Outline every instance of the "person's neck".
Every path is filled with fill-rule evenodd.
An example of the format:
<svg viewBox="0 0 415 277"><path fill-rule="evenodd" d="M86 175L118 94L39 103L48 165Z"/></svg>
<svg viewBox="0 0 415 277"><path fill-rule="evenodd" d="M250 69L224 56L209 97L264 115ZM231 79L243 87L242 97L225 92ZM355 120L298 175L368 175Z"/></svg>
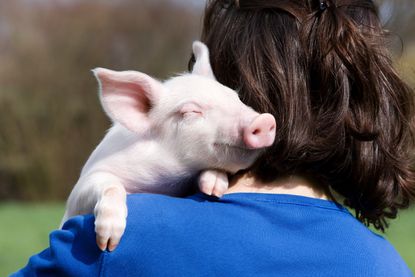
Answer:
<svg viewBox="0 0 415 277"><path fill-rule="evenodd" d="M314 184L309 180L305 178L298 176L291 175L291 176L280 178L268 183L264 183L260 181L249 173L244 174L239 176L234 176L230 181L229 188L224 194L228 194L241 192L256 193L285 194L289 194L309 197L323 199L332 199L325 191Z"/></svg>

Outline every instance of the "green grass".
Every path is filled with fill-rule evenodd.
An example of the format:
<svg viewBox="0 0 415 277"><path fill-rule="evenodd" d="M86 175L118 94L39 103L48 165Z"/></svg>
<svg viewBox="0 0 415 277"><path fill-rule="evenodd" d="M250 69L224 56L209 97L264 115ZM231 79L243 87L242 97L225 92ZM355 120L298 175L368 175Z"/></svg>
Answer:
<svg viewBox="0 0 415 277"><path fill-rule="evenodd" d="M64 207L63 203L39 204L3 203L0 207L0 276L6 276L11 273L24 266L27 262L30 256L43 250L48 244L48 235L50 231L57 228L64 211ZM415 272L415 209L403 212L397 220L393 221L386 235L388 239L402 256L413 272Z"/></svg>
<svg viewBox="0 0 415 277"><path fill-rule="evenodd" d="M1 203L0 208L0 276L6 276L24 266L27 262L29 257L34 254L39 252L48 246L49 232L58 228L64 211L64 204L60 203L38 204L6 203Z"/></svg>

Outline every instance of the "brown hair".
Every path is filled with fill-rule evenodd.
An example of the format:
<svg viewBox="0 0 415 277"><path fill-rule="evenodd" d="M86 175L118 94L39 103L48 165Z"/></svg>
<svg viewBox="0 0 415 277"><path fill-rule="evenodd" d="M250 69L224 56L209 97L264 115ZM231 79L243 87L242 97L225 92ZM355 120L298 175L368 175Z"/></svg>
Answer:
<svg viewBox="0 0 415 277"><path fill-rule="evenodd" d="M375 228L382 230L387 226L386 218L396 218L398 208L407 208L415 196L414 141L414 105L413 92L398 76L393 68L386 45L386 33L379 21L376 7L371 0L334 0L328 1L294 0L242 0L238 1L210 0L206 6L202 39L210 49L212 66L218 81L238 91L243 102L260 112L270 112L275 116L277 124L276 142L251 170L260 180L269 181L283 175L297 174L311 177L325 187L330 187L345 198L345 204L355 209L357 218L366 224L373 224Z"/></svg>

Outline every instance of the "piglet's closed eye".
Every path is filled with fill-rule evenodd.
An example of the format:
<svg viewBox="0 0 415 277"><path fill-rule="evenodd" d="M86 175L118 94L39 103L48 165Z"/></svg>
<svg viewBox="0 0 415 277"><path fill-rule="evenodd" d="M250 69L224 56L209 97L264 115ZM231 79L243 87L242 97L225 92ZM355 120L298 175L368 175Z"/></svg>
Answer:
<svg viewBox="0 0 415 277"><path fill-rule="evenodd" d="M183 104L183 105L180 109L179 113L185 118L188 117L199 116L203 116L203 108L199 105L195 103L191 102L190 102Z"/></svg>
<svg viewBox="0 0 415 277"><path fill-rule="evenodd" d="M99 93L102 105L105 111L112 120L120 123L133 132L140 134L146 133L151 127L151 122L148 117L149 111L151 107L159 98L164 89L163 84L151 77L143 73L134 71L123 71L119 72L97 67L93 71L100 85Z"/></svg>

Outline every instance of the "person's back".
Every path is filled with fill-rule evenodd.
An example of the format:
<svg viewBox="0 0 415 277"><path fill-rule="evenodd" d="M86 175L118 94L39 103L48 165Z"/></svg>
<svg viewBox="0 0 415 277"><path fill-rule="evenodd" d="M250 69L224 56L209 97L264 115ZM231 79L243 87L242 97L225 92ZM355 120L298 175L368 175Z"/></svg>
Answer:
<svg viewBox="0 0 415 277"><path fill-rule="evenodd" d="M148 276L341 276L403 276L411 276L410 271L390 244L381 237L373 233L353 217L345 208L330 201L293 195L250 193L235 193L226 195L218 199L199 194L186 199L180 199L157 195L137 195L134 208L131 225L137 227L126 230L135 234L125 234L130 238L136 235L136 251L132 253L121 244L118 251L107 256L108 270L115 264L119 274L125 261L133 259L132 266L137 275Z"/></svg>
<svg viewBox="0 0 415 277"><path fill-rule="evenodd" d="M91 276L292 276L370 276L385 277L398 276L403 277L412 275L400 257L390 244L381 237L373 233L354 218L345 208L330 201L300 196L279 194L243 193L231 193L219 199L200 194L184 199L148 194L132 195L128 197L129 217L125 235L115 252L100 252L94 244L93 217L89 216L76 217L65 224L64 231L57 231L51 235L51 248L31 259L28 266L20 274L35 272L41 276L51 270L50 264L54 264L53 270L64 275L74 272L87 274ZM61 247L65 243L72 247Z"/></svg>

